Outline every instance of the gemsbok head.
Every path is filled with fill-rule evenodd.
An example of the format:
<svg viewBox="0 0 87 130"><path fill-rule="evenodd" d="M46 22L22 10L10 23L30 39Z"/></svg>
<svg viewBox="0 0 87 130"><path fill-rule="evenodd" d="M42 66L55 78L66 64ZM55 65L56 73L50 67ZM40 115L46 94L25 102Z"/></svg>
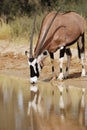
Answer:
<svg viewBox="0 0 87 130"><path fill-rule="evenodd" d="M57 10L57 12L51 11L53 12L48 13L44 18L42 22L42 23L39 35L37 42L37 43L34 50L34 54L33 55L32 48L32 42L34 30L35 24L35 20L37 19L34 19L33 29L32 34L30 40L30 49L29 53L28 51L25 52L28 57L29 57L28 61L30 68L30 82L32 83L36 83L38 78L40 74L40 72L43 66L43 60L49 53L49 55L51 59L52 67L52 71L53 77L55 73L54 70L54 54L59 48L60 52L59 58L60 68L60 73L58 77L59 80L61 80L68 77L69 73L69 69L70 59L72 54L71 53L70 46L75 43L77 42L78 54L78 55L81 60L82 67L82 71L81 75L84 76L86 75L85 67L84 62L84 54L85 50L84 41L85 25L85 21L84 18L75 12L70 11L70 12L63 13L59 14ZM64 56L65 52L67 56L67 61L65 74L63 74L63 62Z"/></svg>

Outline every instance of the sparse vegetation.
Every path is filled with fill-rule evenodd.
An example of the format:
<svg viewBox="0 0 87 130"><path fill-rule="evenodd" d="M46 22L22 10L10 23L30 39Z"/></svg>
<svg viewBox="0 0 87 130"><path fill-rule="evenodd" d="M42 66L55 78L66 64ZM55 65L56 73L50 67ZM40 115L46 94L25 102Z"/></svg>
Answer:
<svg viewBox="0 0 87 130"><path fill-rule="evenodd" d="M4 40L12 38L11 37L11 28L9 24L8 25L4 23L2 23L2 25L0 27L0 39L3 40L4 38Z"/></svg>
<svg viewBox="0 0 87 130"><path fill-rule="evenodd" d="M38 33L39 33L41 23L42 19L46 13L52 10L58 10L56 9L62 5L60 12L63 12L71 10L75 11L82 15L86 20L87 14L87 8L86 10L87 1L85 0L81 1L83 0L61 0L63 1L59 0L32 0L34 1L30 0L2 0L4 1L0 1L0 39L13 40L17 40L25 42L29 42L29 39L32 27L32 23L35 11L37 8L37 14L38 12L36 26L35 31L35 35L34 40L36 41ZM86 30L87 32L87 28L86 26ZM87 36L86 34L86 38L87 40Z"/></svg>

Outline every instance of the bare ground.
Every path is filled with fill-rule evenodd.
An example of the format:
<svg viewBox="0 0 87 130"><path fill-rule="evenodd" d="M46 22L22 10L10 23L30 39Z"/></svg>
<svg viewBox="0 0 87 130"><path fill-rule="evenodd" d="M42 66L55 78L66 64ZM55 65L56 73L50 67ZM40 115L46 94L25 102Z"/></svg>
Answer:
<svg viewBox="0 0 87 130"><path fill-rule="evenodd" d="M25 50L28 50L29 46L25 44L26 45L20 45L5 41L0 41L0 74L4 74L4 75L17 77L25 79L29 79L29 71L28 60L26 56L25 55ZM79 60L77 55L77 51L76 49L72 49L72 57L70 67L70 78L68 80L73 78L74 79L81 79L79 80L84 79L80 77L81 69L81 64ZM50 76L51 76L51 67L50 58L48 57L45 61L44 63L45 65L42 71L40 78L40 80L44 79L44 77L47 78ZM58 60L58 53L59 52L55 53L55 67L56 73L58 76L59 71ZM87 51L85 54L86 59L85 57L85 61L86 71L87 69ZM66 55L65 57L64 66L66 62ZM85 79L86 81L86 78Z"/></svg>

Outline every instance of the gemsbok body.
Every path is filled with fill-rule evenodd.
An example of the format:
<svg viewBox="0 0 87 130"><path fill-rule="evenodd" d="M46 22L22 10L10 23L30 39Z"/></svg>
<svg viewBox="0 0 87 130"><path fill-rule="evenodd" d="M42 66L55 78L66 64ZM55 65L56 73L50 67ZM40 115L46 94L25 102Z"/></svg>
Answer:
<svg viewBox="0 0 87 130"><path fill-rule="evenodd" d="M26 51L25 53L28 55L29 52L29 55L30 53L28 62L30 67L30 81L31 83L35 83L39 77L40 71L41 70L43 66L42 62L45 57L49 54L51 59L52 67L52 72L53 76L55 74L54 69L54 54L59 48L60 52L59 58L60 66L60 72L58 78L60 80L61 80L68 77L69 73L69 67L70 59L72 54L70 48L71 45L77 42L78 54L78 55L81 60L82 66L82 71L81 76L85 76L86 74L84 62L85 43L84 42L85 25L85 21L84 18L75 12L69 12L61 14L58 14L58 12L51 12L46 15L43 20L42 23L39 35L37 42L37 43L34 50L34 54L32 54L32 39L31 37L30 48L30 52ZM67 58L66 71L64 75L63 73L63 65L64 55L66 52ZM32 34L33 36L33 33Z"/></svg>

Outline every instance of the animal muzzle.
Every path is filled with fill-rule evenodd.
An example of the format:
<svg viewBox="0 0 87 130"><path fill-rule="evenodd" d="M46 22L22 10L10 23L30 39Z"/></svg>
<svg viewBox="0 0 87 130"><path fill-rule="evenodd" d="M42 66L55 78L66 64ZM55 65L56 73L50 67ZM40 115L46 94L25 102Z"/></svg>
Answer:
<svg viewBox="0 0 87 130"><path fill-rule="evenodd" d="M38 61L35 59L31 61L29 59L28 65L29 63L30 69L30 83L36 83L40 74L41 68L42 70L42 65L36 62Z"/></svg>
<svg viewBox="0 0 87 130"><path fill-rule="evenodd" d="M30 65L30 82L32 83L36 83L39 76L39 70L37 66L37 62L34 66Z"/></svg>
<svg viewBox="0 0 87 130"><path fill-rule="evenodd" d="M30 82L31 84L35 84L36 83L38 78L36 77L38 76L33 76L35 77L30 77Z"/></svg>

